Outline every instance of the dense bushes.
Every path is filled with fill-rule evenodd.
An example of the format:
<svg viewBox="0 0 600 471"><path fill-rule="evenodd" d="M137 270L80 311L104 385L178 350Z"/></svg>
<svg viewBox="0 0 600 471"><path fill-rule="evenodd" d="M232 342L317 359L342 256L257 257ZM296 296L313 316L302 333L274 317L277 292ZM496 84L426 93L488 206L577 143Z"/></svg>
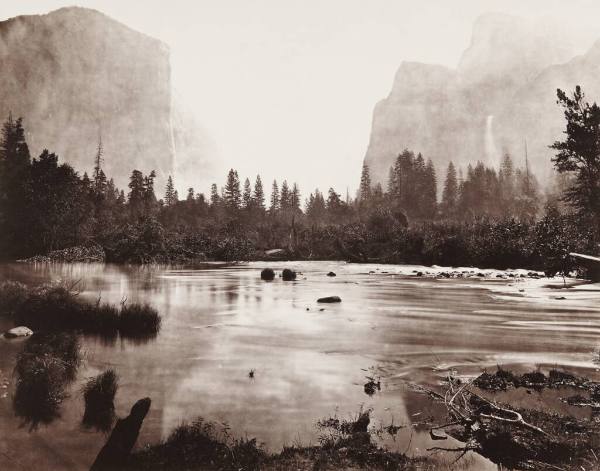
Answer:
<svg viewBox="0 0 600 471"><path fill-rule="evenodd" d="M297 258L326 259L343 259L351 261L452 266L475 266L483 268L523 268L543 270L550 274L573 271L577 266L568 253L573 252L596 253L597 235L583 222L570 215L562 215L550 210L547 215L536 224L511 220L494 221L484 219L473 222L433 222L417 224L407 227L396 224L384 239L379 232L373 234L368 225L357 223L341 226L314 227L301 233Z"/></svg>

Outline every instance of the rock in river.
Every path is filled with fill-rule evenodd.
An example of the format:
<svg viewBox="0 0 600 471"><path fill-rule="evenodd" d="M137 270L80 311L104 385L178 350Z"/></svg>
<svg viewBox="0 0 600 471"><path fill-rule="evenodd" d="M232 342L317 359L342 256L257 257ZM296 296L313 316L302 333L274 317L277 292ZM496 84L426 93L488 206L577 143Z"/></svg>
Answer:
<svg viewBox="0 0 600 471"><path fill-rule="evenodd" d="M336 273L331 271L326 275L329 277L335 277L336 275Z"/></svg>
<svg viewBox="0 0 600 471"><path fill-rule="evenodd" d="M330 296L326 297L320 298L316 301L319 303L337 303L341 302L341 298L337 296Z"/></svg>
<svg viewBox="0 0 600 471"><path fill-rule="evenodd" d="M33 331L27 327L23 326L19 326L11 329L6 332L5 332L4 336L7 338L28 337L27 336L33 335Z"/></svg>
<svg viewBox="0 0 600 471"><path fill-rule="evenodd" d="M292 281L296 279L296 274L297 273L287 268L282 271L282 279L285 281Z"/></svg>
<svg viewBox="0 0 600 471"><path fill-rule="evenodd" d="M267 281L271 281L273 280L275 276L275 272L270 268L266 268L261 271L261 279Z"/></svg>

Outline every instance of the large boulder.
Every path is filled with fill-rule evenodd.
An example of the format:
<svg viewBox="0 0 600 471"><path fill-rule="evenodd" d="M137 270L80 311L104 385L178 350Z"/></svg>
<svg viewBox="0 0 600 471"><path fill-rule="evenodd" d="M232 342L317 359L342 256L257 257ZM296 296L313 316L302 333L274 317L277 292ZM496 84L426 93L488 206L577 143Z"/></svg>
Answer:
<svg viewBox="0 0 600 471"><path fill-rule="evenodd" d="M261 271L261 279L265 281L272 281L275 277L275 272L270 268L266 268Z"/></svg>
<svg viewBox="0 0 600 471"><path fill-rule="evenodd" d="M33 331L27 327L23 326L20 326L13 328L4 333L5 338L10 338L27 337L32 335Z"/></svg>
<svg viewBox="0 0 600 471"><path fill-rule="evenodd" d="M282 279L285 281L293 281L295 280L297 275L296 272L286 268L282 272Z"/></svg>

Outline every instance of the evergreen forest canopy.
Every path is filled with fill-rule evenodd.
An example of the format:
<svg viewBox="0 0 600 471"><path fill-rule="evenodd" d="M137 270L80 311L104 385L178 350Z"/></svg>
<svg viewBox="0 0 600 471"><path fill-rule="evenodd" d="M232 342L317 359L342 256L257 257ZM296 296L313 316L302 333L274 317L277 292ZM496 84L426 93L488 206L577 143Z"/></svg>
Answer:
<svg viewBox="0 0 600 471"><path fill-rule="evenodd" d="M298 184L273 181L268 201L260 175L242 182L236 170L230 170L222 189L213 183L208 198L190 188L181 199L170 176L161 199L156 196L154 171L146 175L137 169L132 171L127 192L118 188L103 171L104 151L99 142L92 174L80 174L47 149L32 160L25 138L23 119L9 116L3 126L0 147L0 223L4 229L0 237L0 252L5 259L18 259L75 246L100 246L110 262L187 262L207 259L238 260L262 258L266 249L283 248L286 258L415 263L492 267L540 267L552 272L571 269L567 256L569 250L590 250L600 227L600 158L599 154L600 112L597 105L586 102L579 86L571 97L558 90L558 103L565 108L566 139L550 146L558 152L553 160L560 177L562 194L541 196L535 176L526 168L517 168L508 153L497 170L478 162L463 171L450 163L445 171L442 193L438 199L437 171L431 160L406 149L400 153L390 171L386 186L371 183L369 168L364 165L356 198L343 197L330 187L326 195L315 189L303 202Z"/></svg>

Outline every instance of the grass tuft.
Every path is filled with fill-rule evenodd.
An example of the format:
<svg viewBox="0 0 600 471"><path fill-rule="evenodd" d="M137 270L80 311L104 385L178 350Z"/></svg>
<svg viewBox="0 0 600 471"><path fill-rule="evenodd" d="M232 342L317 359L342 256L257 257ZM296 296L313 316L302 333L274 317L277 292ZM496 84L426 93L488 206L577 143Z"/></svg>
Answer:
<svg viewBox="0 0 600 471"><path fill-rule="evenodd" d="M33 335L26 343L24 348L18 356L15 368L16 382L16 387L13 405L16 415L20 417L34 429L41 423L48 424L59 416L60 407L63 401L68 395L65 390L66 386L75 379L76 373L81 360L80 355L80 346L76 336L67 334L38 334Z"/></svg>
<svg viewBox="0 0 600 471"><path fill-rule="evenodd" d="M151 338L157 335L161 326L161 318L156 309L146 304L123 304L120 309L113 305L86 302L78 298L78 294L70 286L63 284L46 285L33 288L14 282L5 282L0 284L0 314L11 318L16 325L24 325L35 331L79 331L85 334L94 334L114 339L119 332L123 337L136 338Z"/></svg>
<svg viewBox="0 0 600 471"><path fill-rule="evenodd" d="M94 428L98 430L106 432L110 431L115 418L114 400L118 387L118 377L114 370L110 369L97 376L89 379L83 389L83 393L85 404L85 410L83 418L83 426L90 428Z"/></svg>

